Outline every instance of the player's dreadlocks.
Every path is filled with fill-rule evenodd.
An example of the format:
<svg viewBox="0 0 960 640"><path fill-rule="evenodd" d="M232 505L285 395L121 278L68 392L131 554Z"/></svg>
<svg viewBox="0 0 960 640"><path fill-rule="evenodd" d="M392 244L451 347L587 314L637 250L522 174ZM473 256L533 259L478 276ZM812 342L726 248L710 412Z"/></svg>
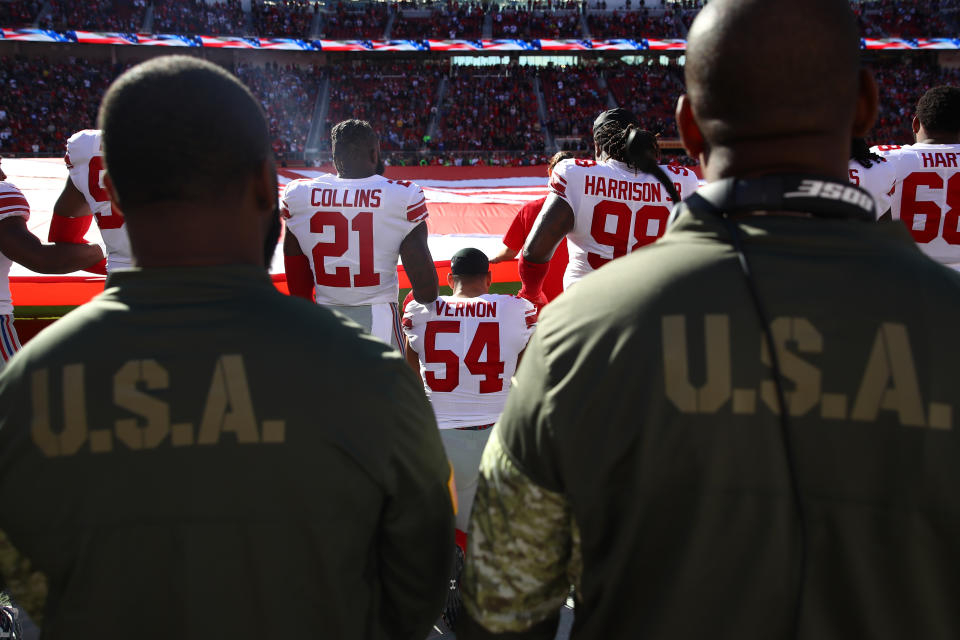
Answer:
<svg viewBox="0 0 960 640"><path fill-rule="evenodd" d="M603 113L595 120L593 132L594 140L601 157L605 156L624 163L635 170L652 175L661 183L670 195L674 202L680 202L680 197L673 183L658 165L660 157L660 149L656 135L639 127L633 115L621 108L615 108Z"/></svg>
<svg viewBox="0 0 960 640"><path fill-rule="evenodd" d="M868 144L864 138L853 138L851 144L851 158L867 169L871 168L875 163L882 162L882 157L870 151Z"/></svg>
<svg viewBox="0 0 960 640"><path fill-rule="evenodd" d="M660 151L657 137L650 132L642 129L635 125L612 121L603 124L594 131L594 139L600 151L613 159L624 163L636 170L647 173L651 163L656 165L660 156ZM630 139L634 131L632 143Z"/></svg>

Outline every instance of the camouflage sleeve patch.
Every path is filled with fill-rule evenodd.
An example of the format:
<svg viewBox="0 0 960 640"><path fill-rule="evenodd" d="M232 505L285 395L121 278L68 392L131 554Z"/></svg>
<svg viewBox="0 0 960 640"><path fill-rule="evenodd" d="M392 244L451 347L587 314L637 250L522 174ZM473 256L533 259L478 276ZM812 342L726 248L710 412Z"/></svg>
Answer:
<svg viewBox="0 0 960 640"><path fill-rule="evenodd" d="M547 490L530 481L512 462L505 452L495 430L486 447L481 460L478 487L472 510L462 588L464 606L472 619L492 633L522 632L558 614L569 593L571 582L578 582L579 566L579 550L573 551L575 533L570 508L564 496Z"/></svg>

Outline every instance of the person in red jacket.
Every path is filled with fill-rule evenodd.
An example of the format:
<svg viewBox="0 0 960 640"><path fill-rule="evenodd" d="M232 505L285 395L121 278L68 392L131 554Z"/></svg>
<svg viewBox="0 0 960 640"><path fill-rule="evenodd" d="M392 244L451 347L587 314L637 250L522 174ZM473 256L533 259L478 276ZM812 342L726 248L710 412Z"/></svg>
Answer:
<svg viewBox="0 0 960 640"><path fill-rule="evenodd" d="M546 199L545 197L527 203L518 212L503 239L504 248L494 257L490 259L489 263L497 263L515 259L520 252ZM566 243L562 242L558 247L549 263L549 269L542 289L547 301L551 301L563 292L563 277L568 260ZM552 173L554 166L561 161L575 156L570 152L564 151L557 153L551 157L548 167L548 178Z"/></svg>

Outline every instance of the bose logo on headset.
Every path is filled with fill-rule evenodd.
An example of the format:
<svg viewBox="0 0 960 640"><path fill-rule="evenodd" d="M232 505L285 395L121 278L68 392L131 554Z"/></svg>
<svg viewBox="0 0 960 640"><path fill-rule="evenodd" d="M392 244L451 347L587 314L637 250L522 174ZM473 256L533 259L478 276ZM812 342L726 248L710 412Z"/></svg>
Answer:
<svg viewBox="0 0 960 640"><path fill-rule="evenodd" d="M851 185L845 185L835 182L830 182L819 180L805 179L799 186L797 191L785 193L783 198L821 198L833 200L837 200L858 206L868 211L874 211L874 201L867 193Z"/></svg>

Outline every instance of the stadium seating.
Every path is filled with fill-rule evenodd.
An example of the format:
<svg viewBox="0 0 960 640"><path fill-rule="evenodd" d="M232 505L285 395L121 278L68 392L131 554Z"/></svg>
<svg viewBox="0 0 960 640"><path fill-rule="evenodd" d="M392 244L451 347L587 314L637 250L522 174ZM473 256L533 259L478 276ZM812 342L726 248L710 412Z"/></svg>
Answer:
<svg viewBox="0 0 960 640"><path fill-rule="evenodd" d="M571 10L549 11L529 11L525 9L500 9L493 14L493 38L527 39L540 38L582 38L581 15L576 11Z"/></svg>
<svg viewBox="0 0 960 640"><path fill-rule="evenodd" d="M247 84L264 105L276 155L283 161L290 157L300 158L303 153L313 114L318 90L324 71L319 67L280 66L276 64L269 64L263 67L240 65L235 71L238 77Z"/></svg>
<svg viewBox="0 0 960 640"><path fill-rule="evenodd" d="M529 68L513 65L496 67L460 68L451 80L444 102L438 139L432 147L444 151L479 151L492 148L516 151L519 157L530 153L543 153L544 142L536 100L530 98L533 94L532 72Z"/></svg>
<svg viewBox="0 0 960 640"><path fill-rule="evenodd" d="M362 63L344 67L336 66L330 69L331 84L328 117L325 124L327 133L332 123L349 118L368 119L381 134L381 145L384 150L411 150L421 148L431 116L435 113L434 104L438 85L442 73L439 65L403 62L380 64ZM329 141L328 132L323 139Z"/></svg>
<svg viewBox="0 0 960 640"><path fill-rule="evenodd" d="M146 13L147 0L49 0L50 9L46 16L41 18L40 23L42 27L57 30L76 30L115 31L135 33L142 31Z"/></svg>
<svg viewBox="0 0 960 640"><path fill-rule="evenodd" d="M154 5L153 33L172 33L218 35L246 35L250 30L247 23L247 17L242 8L240 0L224 0L209 4L202 0L157 0Z"/></svg>
<svg viewBox="0 0 960 640"><path fill-rule="evenodd" d="M35 22L42 7L43 3L38 0L11 0L13 1L0 3L0 25L15 27L30 27Z"/></svg>
<svg viewBox="0 0 960 640"><path fill-rule="evenodd" d="M251 13L254 32L258 35L272 37L307 38L310 34L310 30L316 9L319 5L303 0L283 0L279 2L253 2Z"/></svg>
<svg viewBox="0 0 960 640"><path fill-rule="evenodd" d="M392 39L481 39L484 17L483 9L478 5L454 5L449 1L443 8L433 10L423 16L421 11L415 16L410 12L402 12L398 14L391 34Z"/></svg>
<svg viewBox="0 0 960 640"><path fill-rule="evenodd" d="M0 97L0 152L5 154L16 153L36 155L40 153L62 155L68 138L77 130L94 127L100 100L108 85L126 67L78 58L70 62L56 62L40 57L17 56L13 57L0 57L0 81L4 89Z"/></svg>
<svg viewBox="0 0 960 640"><path fill-rule="evenodd" d="M872 67L879 87L880 113L876 124L868 139L873 144L905 144L914 141L911 125L917 101L922 94L931 87L943 84L960 84L960 70L941 67L936 64L935 58L924 56L888 57L875 61Z"/></svg>
<svg viewBox="0 0 960 640"><path fill-rule="evenodd" d="M592 12L587 15L588 28L592 37L601 38L638 38L643 37L666 38L673 38L682 37L684 30L680 25L682 20L674 11L667 11L660 14L652 14L646 9L633 11Z"/></svg>
<svg viewBox="0 0 960 640"><path fill-rule="evenodd" d="M677 98L684 92L683 68L678 66L612 64L605 68L603 72L612 96L617 105L627 109L636 114L643 128L669 138L674 138L678 136L674 116Z"/></svg>
<svg viewBox="0 0 960 640"><path fill-rule="evenodd" d="M547 126L555 137L570 138L561 145L566 149L590 149L591 124L597 114L610 107L606 91L601 91L597 82L595 69L550 66L544 69L540 75L547 113Z"/></svg>
<svg viewBox="0 0 960 640"><path fill-rule="evenodd" d="M960 21L960 0L917 0L913 2L899 0L876 0L872 2L854 2L853 5L859 16L863 33L868 37L888 37L907 38L930 37L957 37Z"/></svg>
<svg viewBox="0 0 960 640"><path fill-rule="evenodd" d="M337 5L334 11L325 14L321 30L321 37L325 39L344 39L348 40L361 39L381 39L384 34L388 17L387 6L379 5L370 5L359 10L348 10L342 3Z"/></svg>

